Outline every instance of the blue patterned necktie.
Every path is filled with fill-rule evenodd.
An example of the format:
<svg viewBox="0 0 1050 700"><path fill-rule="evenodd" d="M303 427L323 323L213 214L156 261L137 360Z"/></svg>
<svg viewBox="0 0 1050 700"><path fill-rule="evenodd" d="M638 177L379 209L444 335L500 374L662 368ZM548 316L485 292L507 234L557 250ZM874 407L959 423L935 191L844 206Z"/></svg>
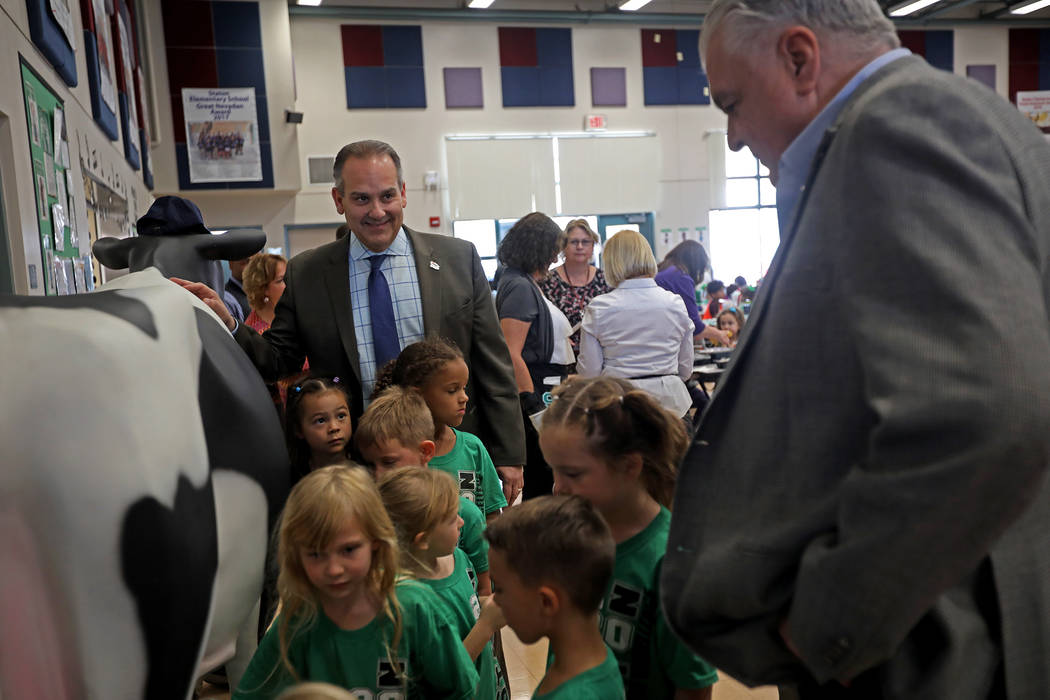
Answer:
<svg viewBox="0 0 1050 700"><path fill-rule="evenodd" d="M371 270L368 281L368 293L373 339L373 347L377 370L389 361L396 358L401 350L389 288L384 274L380 269L382 264L389 256L385 254L370 256Z"/></svg>

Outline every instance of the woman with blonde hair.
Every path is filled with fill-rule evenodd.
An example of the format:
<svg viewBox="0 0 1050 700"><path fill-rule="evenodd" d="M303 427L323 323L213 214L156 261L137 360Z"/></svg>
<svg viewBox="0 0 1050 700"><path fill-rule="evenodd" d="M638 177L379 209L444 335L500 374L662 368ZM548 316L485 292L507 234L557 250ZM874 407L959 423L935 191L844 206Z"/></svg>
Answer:
<svg viewBox="0 0 1050 700"><path fill-rule="evenodd" d="M268 329L273 322L276 305L285 289L284 279L288 261L283 256L269 253L259 253L250 258L242 274L242 283L251 311L245 319L246 325L261 333Z"/></svg>
<svg viewBox="0 0 1050 700"><path fill-rule="evenodd" d="M659 287L654 280L657 270L656 262L648 242L636 231L625 230L617 233L607 241L603 256L603 268L607 279L614 288L610 293L594 298L584 311L577 371L583 377L606 376L623 378L652 395L662 406L678 416L684 416L693 402L684 382L691 376L693 361L693 327L682 301L677 295Z"/></svg>
<svg viewBox="0 0 1050 700"><path fill-rule="evenodd" d="M584 310L590 300L611 290L602 271L593 264L596 249L600 238L584 218L571 220L565 227L565 244L562 251L563 263L549 272L539 285L545 296L563 312L572 326L576 327L581 321ZM574 352L578 352L580 331L576 330L570 338Z"/></svg>
<svg viewBox="0 0 1050 700"><path fill-rule="evenodd" d="M242 274L242 283L251 310L243 323L259 333L267 332L274 319L276 306L285 289L284 279L288 261L281 255L265 253L259 253L250 257ZM266 384L280 410L285 404L289 387L303 376L302 372L283 378L275 384ZM306 359L301 372L309 371L309 363Z"/></svg>

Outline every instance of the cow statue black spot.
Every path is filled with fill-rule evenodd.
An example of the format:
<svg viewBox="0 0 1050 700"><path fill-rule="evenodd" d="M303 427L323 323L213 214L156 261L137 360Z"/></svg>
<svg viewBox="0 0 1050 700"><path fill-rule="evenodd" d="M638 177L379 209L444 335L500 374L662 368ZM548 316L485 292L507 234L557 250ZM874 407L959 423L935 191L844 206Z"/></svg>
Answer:
<svg viewBox="0 0 1050 700"><path fill-rule="evenodd" d="M239 234L205 243L194 234L153 241L144 236L106 244L126 252L133 268L146 259L166 267L130 273L90 294L60 297L0 296L0 357L4 358L0 439L5 454L0 483L0 698L136 698L186 700L200 673L233 658L237 638L254 640L268 537L287 492L289 468L278 418L260 376L213 311L164 276L175 275L212 282L210 277L167 265L189 263L190 255L167 247L184 243L211 259L244 257L262 246L261 231L249 245ZM145 256L133 243L145 240L151 253Z"/></svg>

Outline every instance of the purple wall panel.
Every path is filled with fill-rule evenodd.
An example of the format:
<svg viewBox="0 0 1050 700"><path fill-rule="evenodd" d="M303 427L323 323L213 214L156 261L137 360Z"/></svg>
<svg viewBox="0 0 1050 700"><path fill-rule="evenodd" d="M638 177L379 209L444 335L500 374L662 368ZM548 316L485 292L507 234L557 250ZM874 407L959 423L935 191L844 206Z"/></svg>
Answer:
<svg viewBox="0 0 1050 700"><path fill-rule="evenodd" d="M482 72L480 67L452 68L447 67L443 69L444 77L446 108L483 108Z"/></svg>
<svg viewBox="0 0 1050 700"><path fill-rule="evenodd" d="M626 106L626 87L625 68L591 67L592 106Z"/></svg>

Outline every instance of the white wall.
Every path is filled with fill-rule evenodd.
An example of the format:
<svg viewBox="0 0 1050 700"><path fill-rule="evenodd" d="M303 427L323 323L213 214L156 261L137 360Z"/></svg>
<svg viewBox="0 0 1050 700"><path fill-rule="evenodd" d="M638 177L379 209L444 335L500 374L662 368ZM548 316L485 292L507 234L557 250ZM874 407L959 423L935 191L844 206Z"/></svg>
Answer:
<svg viewBox="0 0 1050 700"><path fill-rule="evenodd" d="M1008 95L1009 65L1009 54L1008 29L1003 27L983 26L961 27L955 30L954 72L965 77L967 65L996 65L996 92L1006 99Z"/></svg>
<svg viewBox="0 0 1050 700"><path fill-rule="evenodd" d="M128 201L132 221L145 211L151 200L142 180L141 172L133 169L124 158L122 140L110 141L92 119L90 103L90 92L83 46L83 30L78 3L73 3L74 36L78 38L76 49L77 86L73 88L67 86L30 40L25 0L0 0L0 97L0 170L3 174L3 195L15 292L37 295L44 294L40 240L30 150L19 59L21 55L64 102L73 179L77 186L88 172ZM83 191L78 188L76 212L79 230L87 231L86 211ZM27 268L30 263L37 266L38 288L30 289ZM89 253L88 235L81 235L79 243L81 254Z"/></svg>
<svg viewBox="0 0 1050 700"><path fill-rule="evenodd" d="M344 143L363 138L377 138L392 143L402 156L408 193L407 225L429 231L428 217L441 216L441 231L449 231L449 213L443 192L426 192L421 187L425 170L444 171L444 135L459 133L582 131L585 113L606 114L610 130L652 130L660 136L662 171L660 180L661 204L656 213L656 229L706 226L708 193L707 168L701 137L706 129L724 125L724 118L714 107L696 106L647 108L643 106L640 27L572 26L576 106L571 108L503 108L500 85L497 24L433 22L422 25L427 105L426 109L372 110L347 110L340 33L341 20L292 17L291 32L298 91L297 108L305 114L299 135L302 188L291 209L295 223L317 223L337 220L327 186L309 185L305 165L307 156L332 156ZM445 110L442 68L481 66L485 106L481 109ZM590 67L626 67L628 108L591 107Z"/></svg>
<svg viewBox="0 0 1050 700"><path fill-rule="evenodd" d="M423 35L427 105L425 109L347 110L339 26L357 21L288 15L286 0L260 0L275 188L271 190L231 190L179 192L160 2L141 2L145 29L142 41L152 73L151 91L156 107L153 159L156 195L181 193L199 203L211 228L253 225L265 228L269 246L284 246L286 224L334 224L339 220L326 185L309 185L305 165L308 156L332 156L346 142L373 137L391 142L403 156L408 194L406 224L420 230L450 231L447 192L422 189L423 172L438 169L445 184L444 136L455 133L581 131L585 113L606 114L610 130L646 130L658 133L660 146L659 206L654 214L658 248L662 229L670 229L673 243L684 227L694 237L698 228L707 226L712 201L705 131L725 127L725 117L713 106L644 107L639 26L572 25L576 107L503 109L501 101L497 25L474 22L424 22ZM125 163L120 142L109 142L92 121L82 46L77 52L79 87L69 90L30 43L23 0L0 0L0 60L9 68L0 72L0 161L17 290L26 291L26 261L40 261L33 182L26 174L30 162L20 80L17 69L20 52L66 100L74 173L79 179L81 150L97 154L100 177L134 206L133 219L145 211L150 200L139 175ZM966 64L996 64L997 90L1006 95L1008 75L1007 27L960 27L955 34L955 72L965 75ZM485 108L445 110L442 68L482 66ZM591 107L590 67L626 68L628 107ZM284 109L294 109L306 115L301 125L285 124ZM440 228L430 229L428 219L440 216ZM79 13L74 13L75 30L82 37Z"/></svg>

